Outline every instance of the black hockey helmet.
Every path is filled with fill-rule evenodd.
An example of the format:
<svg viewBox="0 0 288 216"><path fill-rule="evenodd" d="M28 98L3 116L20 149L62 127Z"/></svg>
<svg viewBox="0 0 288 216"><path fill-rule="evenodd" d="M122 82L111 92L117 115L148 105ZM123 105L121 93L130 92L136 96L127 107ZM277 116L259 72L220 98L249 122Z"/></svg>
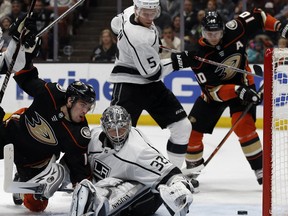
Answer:
<svg viewBox="0 0 288 216"><path fill-rule="evenodd" d="M80 99L88 103L94 104L96 100L96 94L92 86L88 84L86 84L80 81L73 81L68 87L66 91L66 93L65 97L67 101L68 97L72 97L73 99L73 101L78 101L76 100Z"/></svg>
<svg viewBox="0 0 288 216"><path fill-rule="evenodd" d="M204 30L209 31L215 31L224 30L224 24L222 19L220 15L217 11L209 11L207 12L206 12L205 16L202 20L201 23Z"/></svg>

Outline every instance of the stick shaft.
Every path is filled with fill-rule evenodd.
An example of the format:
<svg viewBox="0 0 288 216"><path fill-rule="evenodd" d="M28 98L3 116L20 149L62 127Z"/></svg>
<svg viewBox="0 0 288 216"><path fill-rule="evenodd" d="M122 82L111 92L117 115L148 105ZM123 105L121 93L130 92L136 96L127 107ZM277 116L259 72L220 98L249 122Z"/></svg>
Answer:
<svg viewBox="0 0 288 216"><path fill-rule="evenodd" d="M76 8L82 4L85 0L80 0L78 1L62 14L58 17L45 28L40 32L36 35L36 37L40 37L46 32L49 30L57 23L71 12Z"/></svg>
<svg viewBox="0 0 288 216"><path fill-rule="evenodd" d="M244 70L243 70L239 68L228 65L223 64L221 63L206 59L196 56L194 56L195 59L199 61L213 65L224 68L233 70L240 73L250 75L257 77L262 77L261 75L255 74L251 72ZM159 46L159 47L164 50L169 51L175 53L180 52L174 49L169 48L162 45Z"/></svg>
<svg viewBox="0 0 288 216"><path fill-rule="evenodd" d="M249 103L245 109L241 114L236 121L232 126L230 129L221 141L217 146L215 149L205 161L204 164L204 166L208 166L207 165L210 161L216 154L226 141L229 137L231 134L239 124L241 121L249 111L253 105L253 103ZM262 84L258 91L258 94L262 93L263 87L264 89L264 84Z"/></svg>

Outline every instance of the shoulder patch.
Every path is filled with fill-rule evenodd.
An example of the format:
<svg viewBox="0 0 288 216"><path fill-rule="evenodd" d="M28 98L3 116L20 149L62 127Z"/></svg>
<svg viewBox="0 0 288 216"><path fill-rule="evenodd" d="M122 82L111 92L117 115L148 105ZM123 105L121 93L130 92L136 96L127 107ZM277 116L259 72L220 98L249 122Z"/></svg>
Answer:
<svg viewBox="0 0 288 216"><path fill-rule="evenodd" d="M65 88L64 90L63 87L58 83L57 82L56 87L57 89L62 92L66 92Z"/></svg>
<svg viewBox="0 0 288 216"><path fill-rule="evenodd" d="M82 136L88 139L91 139L91 132L89 128L90 127L83 127L80 132Z"/></svg>
<svg viewBox="0 0 288 216"><path fill-rule="evenodd" d="M231 30L235 30L236 29L238 25L236 20L232 20L226 23L226 27Z"/></svg>

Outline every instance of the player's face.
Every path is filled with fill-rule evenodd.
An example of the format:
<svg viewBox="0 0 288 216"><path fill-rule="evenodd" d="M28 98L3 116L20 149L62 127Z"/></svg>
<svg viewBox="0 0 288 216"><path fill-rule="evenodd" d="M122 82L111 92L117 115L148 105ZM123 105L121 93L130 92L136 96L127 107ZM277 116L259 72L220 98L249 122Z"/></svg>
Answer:
<svg viewBox="0 0 288 216"><path fill-rule="evenodd" d="M158 13L159 13L157 9L147 9L141 8L143 9L137 9L136 12L138 16L138 21L143 25L146 27L150 27L152 25L153 21L158 15Z"/></svg>
<svg viewBox="0 0 288 216"><path fill-rule="evenodd" d="M209 31L203 30L202 32L203 36L211 45L215 46L219 43L223 36L223 30L215 31Z"/></svg>
<svg viewBox="0 0 288 216"><path fill-rule="evenodd" d="M71 109L71 113L72 121L78 123L79 123L84 120L85 115L91 110L93 104L89 103L86 102L80 99L79 99L72 105Z"/></svg>

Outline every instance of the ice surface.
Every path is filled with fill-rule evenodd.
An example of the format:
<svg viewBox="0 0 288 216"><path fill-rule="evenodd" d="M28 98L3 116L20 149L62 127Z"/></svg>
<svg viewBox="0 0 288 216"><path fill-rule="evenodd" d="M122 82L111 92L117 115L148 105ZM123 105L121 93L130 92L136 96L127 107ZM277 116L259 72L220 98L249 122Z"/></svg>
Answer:
<svg viewBox="0 0 288 216"><path fill-rule="evenodd" d="M249 216L261 216L262 191L262 187L258 185L254 172L251 169L242 152L236 136L232 134L216 155L202 172L198 179L200 182L200 192L194 195L194 200L190 208L189 216L230 216L237 215L237 210L247 210ZM53 197L49 199L49 204L45 212L39 213L33 213L22 206L15 206L12 200L12 194L5 193L3 190L3 160L0 160L0 215L7 216L21 215L25 216L29 215L58 216L69 215L69 211L71 199L71 195L63 192L57 192ZM166 155L166 144L169 134L169 130L162 130L158 127L148 126L140 126L139 128L143 131L163 154ZM206 135L204 140L205 146L205 157L207 158L223 138L229 129L223 129L215 128L213 135ZM161 206L154 216L168 216L169 214L163 205ZM262 137L262 130L258 130L259 136Z"/></svg>

